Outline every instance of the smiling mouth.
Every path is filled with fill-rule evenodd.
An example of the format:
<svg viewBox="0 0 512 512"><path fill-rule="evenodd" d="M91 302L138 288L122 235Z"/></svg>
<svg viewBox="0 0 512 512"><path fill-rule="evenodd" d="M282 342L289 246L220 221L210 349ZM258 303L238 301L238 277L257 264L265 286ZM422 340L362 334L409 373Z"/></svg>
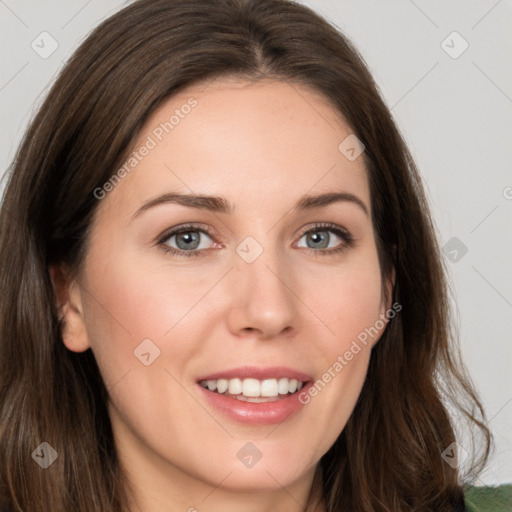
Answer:
<svg viewBox="0 0 512 512"><path fill-rule="evenodd" d="M306 382L283 377L259 380L252 378L238 379L240 378L209 380L200 380L200 385L211 392L229 397L241 401L256 403L272 402L284 399L297 393L302 389Z"/></svg>

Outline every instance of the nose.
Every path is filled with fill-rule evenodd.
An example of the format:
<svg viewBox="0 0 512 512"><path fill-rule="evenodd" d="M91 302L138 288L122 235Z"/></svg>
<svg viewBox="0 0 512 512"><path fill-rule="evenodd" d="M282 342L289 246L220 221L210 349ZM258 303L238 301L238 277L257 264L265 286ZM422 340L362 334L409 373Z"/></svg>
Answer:
<svg viewBox="0 0 512 512"><path fill-rule="evenodd" d="M255 260L250 264L235 254L235 268L231 278L231 300L228 315L228 328L235 336L254 337L256 332L258 339L270 339L290 334L297 329L298 319L296 285L293 279L293 274L288 266L285 271L285 261L268 248Z"/></svg>

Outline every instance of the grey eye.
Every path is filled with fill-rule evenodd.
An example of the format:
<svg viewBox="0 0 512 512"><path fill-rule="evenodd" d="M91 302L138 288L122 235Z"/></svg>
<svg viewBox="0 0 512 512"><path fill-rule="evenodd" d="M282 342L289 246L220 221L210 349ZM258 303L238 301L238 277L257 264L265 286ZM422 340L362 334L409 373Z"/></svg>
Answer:
<svg viewBox="0 0 512 512"><path fill-rule="evenodd" d="M326 229L321 230L310 231L304 234L301 238L301 240L305 238L306 240L306 245L301 245L299 241L299 247L306 247L312 249L322 249L334 247L342 241L342 240L338 235L334 234L332 230ZM329 245L333 240L338 243L334 245Z"/></svg>
<svg viewBox="0 0 512 512"><path fill-rule="evenodd" d="M189 251L203 249L208 247L208 243L205 247L200 247L201 243L201 237L204 236L210 238L207 234L200 230L190 230L170 235L165 243L178 250ZM176 239L174 243L170 243L174 240L172 239Z"/></svg>

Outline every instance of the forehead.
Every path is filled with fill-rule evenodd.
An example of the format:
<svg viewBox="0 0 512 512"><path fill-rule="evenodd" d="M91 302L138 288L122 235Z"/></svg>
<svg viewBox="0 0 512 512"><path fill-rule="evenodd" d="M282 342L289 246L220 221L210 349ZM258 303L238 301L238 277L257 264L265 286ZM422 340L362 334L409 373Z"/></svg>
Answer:
<svg viewBox="0 0 512 512"><path fill-rule="evenodd" d="M118 208L125 208L129 202L135 209L140 202L164 192L194 193L229 196L236 208L244 206L259 210L295 202L298 197L308 193L341 190L356 194L370 207L366 172L362 156L354 160L348 159L339 147L349 137L353 137L351 129L328 99L309 88L281 81L259 81L254 83L237 80L224 79L213 83L195 84L184 89L161 104L149 118L132 146L132 151L125 164L126 172L107 199Z"/></svg>

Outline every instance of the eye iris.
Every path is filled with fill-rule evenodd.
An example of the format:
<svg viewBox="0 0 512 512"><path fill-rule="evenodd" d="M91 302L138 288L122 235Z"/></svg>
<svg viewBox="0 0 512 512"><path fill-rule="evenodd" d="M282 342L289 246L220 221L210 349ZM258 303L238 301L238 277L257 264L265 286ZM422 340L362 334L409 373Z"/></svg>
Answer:
<svg viewBox="0 0 512 512"><path fill-rule="evenodd" d="M315 244L312 248L324 248L328 247L329 241L329 233L326 231L316 231L318 232L310 233L308 236L308 242L311 241Z"/></svg>
<svg viewBox="0 0 512 512"><path fill-rule="evenodd" d="M187 232L176 234L176 243L179 249L187 250L188 249L196 249L199 244L199 233L190 231L191 232ZM181 244L184 243L184 245Z"/></svg>

